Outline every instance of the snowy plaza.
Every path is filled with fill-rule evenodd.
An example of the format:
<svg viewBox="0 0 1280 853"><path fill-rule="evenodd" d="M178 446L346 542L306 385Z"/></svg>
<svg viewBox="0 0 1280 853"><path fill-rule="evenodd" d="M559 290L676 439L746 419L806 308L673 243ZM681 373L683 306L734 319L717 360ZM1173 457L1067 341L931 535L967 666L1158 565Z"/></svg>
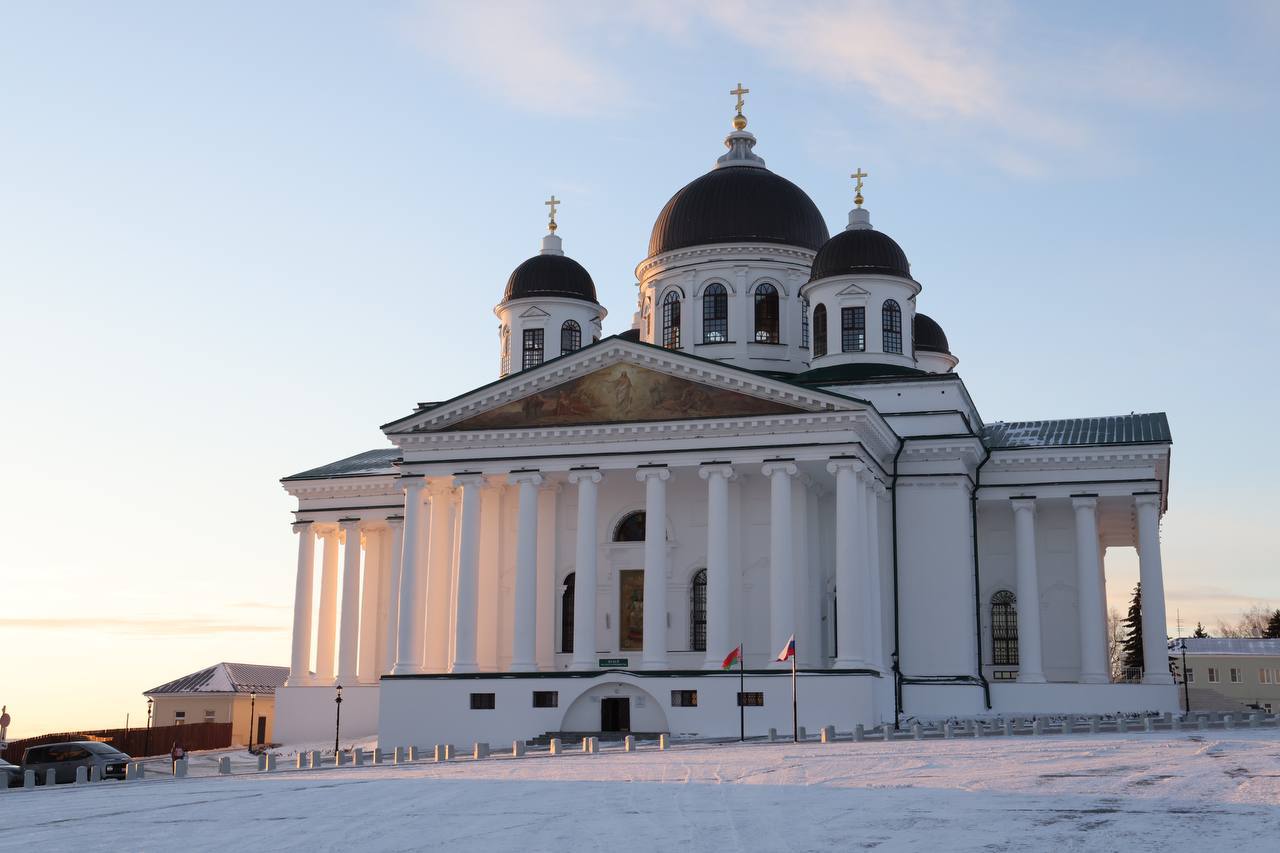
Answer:
<svg viewBox="0 0 1280 853"><path fill-rule="evenodd" d="M1259 841L1280 834L1280 736L1275 728L1260 729L880 742L674 743L666 752L647 742L630 754L611 743L592 756L572 748L557 757L542 753L434 763L430 757L413 764L257 772L252 756L236 753L231 775L217 776L218 753L194 755L189 778L179 780L153 772L141 781L8 792L0 801L7 831L0 835L0 850L96 849L106 844L126 850L615 850L858 850L1165 850L1192 839L1199 850L1259 849Z"/></svg>

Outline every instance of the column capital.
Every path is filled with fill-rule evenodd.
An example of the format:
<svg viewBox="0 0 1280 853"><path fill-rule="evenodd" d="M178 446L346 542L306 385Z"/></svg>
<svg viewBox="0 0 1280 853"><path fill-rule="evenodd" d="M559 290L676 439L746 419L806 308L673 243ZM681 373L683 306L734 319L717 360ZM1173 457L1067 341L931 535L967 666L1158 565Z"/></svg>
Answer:
<svg viewBox="0 0 1280 853"><path fill-rule="evenodd" d="M292 529L294 533L304 533L311 529L313 522L309 520L305 520L303 521L297 521L292 524Z"/></svg>
<svg viewBox="0 0 1280 853"><path fill-rule="evenodd" d="M660 466L643 466L636 469L636 476L637 480L643 482L655 478L661 481L667 481L671 476L670 470L666 465Z"/></svg>
<svg viewBox="0 0 1280 853"><path fill-rule="evenodd" d="M1133 495L1135 507L1154 507L1158 512L1161 507L1161 496L1157 493L1139 493Z"/></svg>
<svg viewBox="0 0 1280 853"><path fill-rule="evenodd" d="M1011 507L1015 513L1019 511L1029 512L1034 515L1037 508L1037 499L1033 496L1016 496L1009 499Z"/></svg>
<svg viewBox="0 0 1280 853"><path fill-rule="evenodd" d="M456 474L452 479L452 483L454 487L458 488L482 486L486 483L486 476L478 472Z"/></svg>
<svg viewBox="0 0 1280 853"><path fill-rule="evenodd" d="M826 468L829 473L834 474L841 470L851 470L856 474L866 468L866 464L860 459L849 457L832 458L828 463Z"/></svg>
<svg viewBox="0 0 1280 853"><path fill-rule="evenodd" d="M701 479L708 479L712 476L719 476L727 480L732 480L737 475L732 465L728 463L708 463L699 467L698 471Z"/></svg>
<svg viewBox="0 0 1280 853"><path fill-rule="evenodd" d="M884 483L877 479L873 482L872 486L874 493L877 497L881 496L887 493L888 489Z"/></svg>
<svg viewBox="0 0 1280 853"><path fill-rule="evenodd" d="M391 528L401 527L404 523L404 516L393 515L386 518L387 525Z"/></svg>
<svg viewBox="0 0 1280 853"><path fill-rule="evenodd" d="M539 486L545 481L540 472L535 470L527 471L513 471L508 474L507 483L513 485L528 483L534 486Z"/></svg>
<svg viewBox="0 0 1280 853"><path fill-rule="evenodd" d="M336 537L340 532L340 528L335 524L324 524L326 525L316 527L317 536L324 538Z"/></svg>
<svg viewBox="0 0 1280 853"><path fill-rule="evenodd" d="M797 474L798 469L794 462L790 460L775 460L771 461L767 461L763 464L761 469L763 476L770 477L776 473L781 473L787 476L793 476Z"/></svg>
<svg viewBox="0 0 1280 853"><path fill-rule="evenodd" d="M868 466L863 466L865 467L857 472L858 479L864 484L868 486L872 486L876 480L875 472Z"/></svg>
<svg viewBox="0 0 1280 853"><path fill-rule="evenodd" d="M571 470L568 474L568 481L573 484L585 481L593 483L600 483L603 478L602 472L598 469L581 469Z"/></svg>
<svg viewBox="0 0 1280 853"><path fill-rule="evenodd" d="M1077 510L1085 509L1096 510L1097 502L1097 495L1077 495L1071 497L1072 507Z"/></svg>
<svg viewBox="0 0 1280 853"><path fill-rule="evenodd" d="M426 490L430 497L434 498L439 497L448 497L452 495L454 491L453 483L447 478L437 478L433 480L425 481L426 485Z"/></svg>

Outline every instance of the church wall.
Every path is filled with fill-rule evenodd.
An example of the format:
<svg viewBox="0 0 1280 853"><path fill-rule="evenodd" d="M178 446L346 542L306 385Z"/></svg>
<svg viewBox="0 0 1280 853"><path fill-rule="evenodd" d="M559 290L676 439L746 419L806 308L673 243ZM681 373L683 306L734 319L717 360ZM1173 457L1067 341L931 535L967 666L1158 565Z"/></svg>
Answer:
<svg viewBox="0 0 1280 853"><path fill-rule="evenodd" d="M1042 652L1044 671L1047 681L1074 682L1080 674L1080 628L1078 608L1078 572L1076 564L1075 517L1069 500L1042 500L1037 502L1036 528L1038 583L1041 600Z"/></svg>
<svg viewBox="0 0 1280 853"><path fill-rule="evenodd" d="M898 486L899 613L901 621L901 669L906 676L944 676L975 675L976 664L971 523L968 491L958 477L933 479L900 479Z"/></svg>

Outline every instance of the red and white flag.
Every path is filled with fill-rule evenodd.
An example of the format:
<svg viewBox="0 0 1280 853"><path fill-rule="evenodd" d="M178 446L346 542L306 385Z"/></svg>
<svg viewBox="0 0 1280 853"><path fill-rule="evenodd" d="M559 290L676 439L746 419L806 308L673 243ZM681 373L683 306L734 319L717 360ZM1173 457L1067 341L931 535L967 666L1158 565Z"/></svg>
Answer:
<svg viewBox="0 0 1280 853"><path fill-rule="evenodd" d="M795 634L791 635L783 649L781 650L776 659L778 661L784 661L795 656Z"/></svg>

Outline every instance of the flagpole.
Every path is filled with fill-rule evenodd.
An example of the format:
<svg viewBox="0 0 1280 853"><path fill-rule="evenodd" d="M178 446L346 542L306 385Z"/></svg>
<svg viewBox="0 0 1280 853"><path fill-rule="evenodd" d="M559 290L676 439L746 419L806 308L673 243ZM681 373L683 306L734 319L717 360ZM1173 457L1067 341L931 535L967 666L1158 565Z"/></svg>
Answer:
<svg viewBox="0 0 1280 853"><path fill-rule="evenodd" d="M793 699L792 703L793 719L793 741L798 743L798 725L797 702L797 684L796 661L796 655L793 650L791 657L791 675Z"/></svg>
<svg viewBox="0 0 1280 853"><path fill-rule="evenodd" d="M737 739L746 741L746 656L742 652L742 645L740 642L737 646Z"/></svg>

